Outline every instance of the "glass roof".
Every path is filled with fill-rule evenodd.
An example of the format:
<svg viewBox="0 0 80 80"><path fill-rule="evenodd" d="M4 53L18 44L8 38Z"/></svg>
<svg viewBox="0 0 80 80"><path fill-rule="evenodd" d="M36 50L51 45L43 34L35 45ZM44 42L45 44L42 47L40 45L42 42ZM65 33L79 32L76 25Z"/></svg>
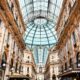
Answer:
<svg viewBox="0 0 80 80"><path fill-rule="evenodd" d="M50 48L50 47L55 45L57 41L57 37L55 29L58 18L60 11L60 10L62 3L63 0L19 0L22 13L24 22L26 27L26 31L24 35L24 38L26 45L33 49L35 46L45 46L49 48Z"/></svg>
<svg viewBox="0 0 80 80"><path fill-rule="evenodd" d="M47 59L48 53L48 48L44 46L41 47L39 46L35 47L34 46L33 55L35 59L35 63L38 64L39 63L40 65L40 62L43 66L45 64Z"/></svg>

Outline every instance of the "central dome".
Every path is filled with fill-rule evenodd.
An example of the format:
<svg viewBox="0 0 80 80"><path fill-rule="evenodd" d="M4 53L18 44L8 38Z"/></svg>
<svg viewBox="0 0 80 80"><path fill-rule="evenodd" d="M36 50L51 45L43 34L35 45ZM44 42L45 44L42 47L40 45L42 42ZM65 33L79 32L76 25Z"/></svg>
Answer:
<svg viewBox="0 0 80 80"><path fill-rule="evenodd" d="M55 45L57 42L57 38L56 31L55 29L58 17L60 12L60 8L61 6L62 0L49 0L51 1L47 0L20 0L21 7L24 21L26 26L26 30L24 36L23 35L26 45L29 46L31 48L33 48L37 46L47 46L49 48L53 46L55 46Z"/></svg>
<svg viewBox="0 0 80 80"><path fill-rule="evenodd" d="M34 23L37 25L45 25L47 22L48 21L44 18L38 18L34 20Z"/></svg>

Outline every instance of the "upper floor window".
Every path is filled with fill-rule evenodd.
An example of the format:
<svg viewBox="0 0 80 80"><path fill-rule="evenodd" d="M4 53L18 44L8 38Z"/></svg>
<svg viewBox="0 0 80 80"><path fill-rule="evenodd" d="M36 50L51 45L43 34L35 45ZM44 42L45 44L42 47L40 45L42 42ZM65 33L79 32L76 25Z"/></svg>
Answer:
<svg viewBox="0 0 80 80"><path fill-rule="evenodd" d="M67 63L65 63L65 70L67 70Z"/></svg>
<svg viewBox="0 0 80 80"><path fill-rule="evenodd" d="M2 20L0 18L0 28L1 26Z"/></svg>
<svg viewBox="0 0 80 80"><path fill-rule="evenodd" d="M69 51L68 52L68 58L70 58L70 54L71 55Z"/></svg>
<svg viewBox="0 0 80 80"><path fill-rule="evenodd" d="M76 41L75 32L73 32L72 36L73 34L73 40L75 45Z"/></svg>
<svg viewBox="0 0 80 80"><path fill-rule="evenodd" d="M53 74L54 72L54 66L53 68Z"/></svg>
<svg viewBox="0 0 80 80"><path fill-rule="evenodd" d="M30 56L28 56L28 59L30 59Z"/></svg>
<svg viewBox="0 0 80 80"><path fill-rule="evenodd" d="M52 56L52 60L54 57L55 56Z"/></svg>
<svg viewBox="0 0 80 80"><path fill-rule="evenodd" d="M11 58L10 69L13 67L13 58Z"/></svg>
<svg viewBox="0 0 80 80"><path fill-rule="evenodd" d="M61 70L63 73L63 67L62 65Z"/></svg>
<svg viewBox="0 0 80 80"><path fill-rule="evenodd" d="M27 73L29 73L29 67L27 67Z"/></svg>
<svg viewBox="0 0 80 80"><path fill-rule="evenodd" d="M14 51L15 48L15 42L14 40L13 49Z"/></svg>
<svg viewBox="0 0 80 80"><path fill-rule="evenodd" d="M71 2L69 2L68 7L69 13L70 15L71 9Z"/></svg>
<svg viewBox="0 0 80 80"><path fill-rule="evenodd" d="M16 62L16 65L15 72L17 72L18 66L18 62Z"/></svg>
<svg viewBox="0 0 80 80"><path fill-rule="evenodd" d="M71 6L72 8L76 0L71 0Z"/></svg>
<svg viewBox="0 0 80 80"><path fill-rule="evenodd" d="M14 5L13 6L14 0L7 0L9 7L11 10L13 9Z"/></svg>
<svg viewBox="0 0 80 80"><path fill-rule="evenodd" d="M68 67L72 68L73 64L72 66L73 62L72 64L72 59L70 57L69 64L70 66Z"/></svg>
<svg viewBox="0 0 80 80"><path fill-rule="evenodd" d="M7 45L9 43L10 33L8 33L7 40Z"/></svg>
<svg viewBox="0 0 80 80"><path fill-rule="evenodd" d="M42 67L39 67L39 72L42 72Z"/></svg>
<svg viewBox="0 0 80 80"><path fill-rule="evenodd" d="M27 63L29 63L28 59L26 62Z"/></svg>

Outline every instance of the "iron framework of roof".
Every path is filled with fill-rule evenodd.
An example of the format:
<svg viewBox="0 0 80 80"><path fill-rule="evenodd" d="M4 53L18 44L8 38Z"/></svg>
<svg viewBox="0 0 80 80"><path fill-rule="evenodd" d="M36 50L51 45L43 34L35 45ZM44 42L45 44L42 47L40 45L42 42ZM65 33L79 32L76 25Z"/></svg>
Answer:
<svg viewBox="0 0 80 80"><path fill-rule="evenodd" d="M50 47L55 45L57 41L57 37L55 29L58 18L60 11L60 9L62 5L63 0L19 0L22 13L24 22L25 22L26 30L25 35L24 33L24 38L26 45L30 47L31 49L35 49L33 48L36 47L40 49L39 46L47 46L47 48L51 48ZM45 57L44 59L45 56L43 55L48 54L43 51L42 59L44 62ZM39 53L37 49L36 51L37 55L39 55L37 54ZM40 56L35 56L38 58Z"/></svg>

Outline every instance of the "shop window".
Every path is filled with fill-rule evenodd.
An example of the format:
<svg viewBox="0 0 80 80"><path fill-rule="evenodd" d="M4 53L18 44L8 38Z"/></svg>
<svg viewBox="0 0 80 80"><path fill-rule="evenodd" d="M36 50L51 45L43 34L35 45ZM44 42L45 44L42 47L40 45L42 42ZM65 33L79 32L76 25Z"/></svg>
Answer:
<svg viewBox="0 0 80 80"><path fill-rule="evenodd" d="M78 52L77 55L77 67L80 67L80 52Z"/></svg>

